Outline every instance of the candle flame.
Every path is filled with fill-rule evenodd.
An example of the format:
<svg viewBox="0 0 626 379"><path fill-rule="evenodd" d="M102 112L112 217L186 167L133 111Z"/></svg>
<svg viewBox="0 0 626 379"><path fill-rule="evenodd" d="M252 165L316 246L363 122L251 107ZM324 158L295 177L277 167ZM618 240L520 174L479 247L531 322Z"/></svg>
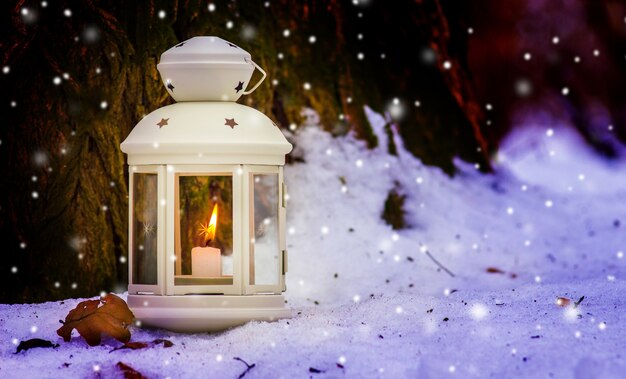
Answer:
<svg viewBox="0 0 626 379"><path fill-rule="evenodd" d="M207 224L200 223L199 234L204 237L205 243L209 244L208 243L214 240L215 236L217 223L218 209L217 204L215 204L209 221Z"/></svg>

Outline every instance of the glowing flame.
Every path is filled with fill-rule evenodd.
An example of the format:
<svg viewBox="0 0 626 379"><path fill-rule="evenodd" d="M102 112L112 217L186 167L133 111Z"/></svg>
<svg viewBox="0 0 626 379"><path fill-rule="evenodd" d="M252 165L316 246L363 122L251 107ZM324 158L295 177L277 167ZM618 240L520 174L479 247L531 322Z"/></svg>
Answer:
<svg viewBox="0 0 626 379"><path fill-rule="evenodd" d="M217 223L218 209L217 204L215 204L209 221L207 224L200 223L199 234L204 237L205 243L208 245L215 237Z"/></svg>

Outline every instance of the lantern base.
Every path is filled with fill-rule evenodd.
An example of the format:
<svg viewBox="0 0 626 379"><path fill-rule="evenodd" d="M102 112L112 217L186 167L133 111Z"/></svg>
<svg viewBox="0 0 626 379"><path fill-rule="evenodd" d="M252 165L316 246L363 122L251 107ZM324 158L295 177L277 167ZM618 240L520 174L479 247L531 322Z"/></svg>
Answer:
<svg viewBox="0 0 626 379"><path fill-rule="evenodd" d="M291 318L291 309L286 306L283 295L245 295L239 296L217 295L193 295L171 296L147 295L135 295L129 294L127 301L136 318L142 325L166 329L177 332L208 332L221 331L232 327L241 325L253 320L264 321L273 321L285 318Z"/></svg>

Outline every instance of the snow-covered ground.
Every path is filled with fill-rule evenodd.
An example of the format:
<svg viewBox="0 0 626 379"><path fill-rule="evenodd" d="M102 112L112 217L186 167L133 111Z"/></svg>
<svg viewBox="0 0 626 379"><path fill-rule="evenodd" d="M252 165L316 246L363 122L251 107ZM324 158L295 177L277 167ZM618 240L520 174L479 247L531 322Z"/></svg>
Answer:
<svg viewBox="0 0 626 379"><path fill-rule="evenodd" d="M110 352L119 342L106 339L100 347L90 347L78 336L66 344L54 333L65 315L79 300L31 305L0 305L0 378L122 377L115 363L123 361L150 378L181 378L204 377L237 378L247 367L234 356L255 364L245 378L301 378L305 377L400 378L626 378L626 296L626 166L599 160L566 128L520 130L502 145L496 175L480 175L471 164L458 162L460 172L452 179L436 168L426 167L399 146L399 156L391 156L383 149L367 150L363 143L351 137L333 138L315 126L301 126L293 136L299 155L306 161L285 168L289 189L288 244L290 255L287 296L294 318L273 323L254 322L219 334L177 334L162 330L131 329L133 342L168 338L175 346ZM394 187L406 197L405 209L410 228L395 232L380 219L387 192ZM14 355L16 342L37 337L60 343L57 349L34 349ZM387 147L383 116L368 112L383 146ZM578 308L557 306L557 296L577 301L584 296ZM448 269L454 277L439 268L431 256Z"/></svg>

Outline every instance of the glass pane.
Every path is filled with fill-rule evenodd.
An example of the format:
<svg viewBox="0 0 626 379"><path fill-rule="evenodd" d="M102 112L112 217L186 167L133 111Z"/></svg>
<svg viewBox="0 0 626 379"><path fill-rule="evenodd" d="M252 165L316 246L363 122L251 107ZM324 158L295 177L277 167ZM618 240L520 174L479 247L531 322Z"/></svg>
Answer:
<svg viewBox="0 0 626 379"><path fill-rule="evenodd" d="M157 223L158 201L158 177L156 173L134 173L133 180L133 210L132 233L132 256L133 262L132 283L137 284L157 284Z"/></svg>
<svg viewBox="0 0 626 379"><path fill-rule="evenodd" d="M254 188L252 206L250 251L250 285L277 285L279 281L279 248L278 201L279 195L277 174L251 174Z"/></svg>
<svg viewBox="0 0 626 379"><path fill-rule="evenodd" d="M175 285L229 285L233 283L233 204L232 175L196 176L178 175L178 190L179 204L177 217L177 259L175 273Z"/></svg>

